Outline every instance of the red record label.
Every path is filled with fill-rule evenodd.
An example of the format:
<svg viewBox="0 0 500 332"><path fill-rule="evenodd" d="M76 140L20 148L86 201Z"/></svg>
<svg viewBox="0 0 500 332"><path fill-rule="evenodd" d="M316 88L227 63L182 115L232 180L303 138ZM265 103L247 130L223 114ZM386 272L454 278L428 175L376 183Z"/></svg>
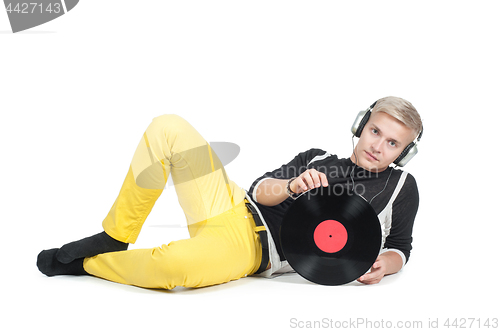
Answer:
<svg viewBox="0 0 500 332"><path fill-rule="evenodd" d="M324 252L329 253L334 253L340 251L345 245L347 243L348 235L347 231L343 225L339 222L335 220L326 220L318 224L314 232L314 241L317 247Z"/></svg>

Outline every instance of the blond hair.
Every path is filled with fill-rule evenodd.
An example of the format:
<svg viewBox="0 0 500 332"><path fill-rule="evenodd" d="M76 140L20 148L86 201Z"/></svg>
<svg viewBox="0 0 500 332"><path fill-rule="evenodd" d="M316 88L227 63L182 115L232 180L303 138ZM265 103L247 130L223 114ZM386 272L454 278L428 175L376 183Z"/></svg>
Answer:
<svg viewBox="0 0 500 332"><path fill-rule="evenodd" d="M395 118L400 121L414 132L415 137L421 132L423 127L421 118L419 114L415 108L411 103L404 99L397 97L390 96L379 99L375 106L372 111L372 113L383 112Z"/></svg>

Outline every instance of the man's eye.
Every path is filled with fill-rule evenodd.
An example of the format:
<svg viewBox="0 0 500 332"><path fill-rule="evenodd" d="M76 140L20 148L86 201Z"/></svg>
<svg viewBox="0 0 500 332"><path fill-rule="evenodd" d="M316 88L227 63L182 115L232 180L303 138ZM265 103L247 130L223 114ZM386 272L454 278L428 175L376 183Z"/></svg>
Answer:
<svg viewBox="0 0 500 332"><path fill-rule="evenodd" d="M394 141L390 141L389 144L391 147L396 147L396 143Z"/></svg>
<svg viewBox="0 0 500 332"><path fill-rule="evenodd" d="M378 130L376 129L372 129L372 133L374 134L378 134Z"/></svg>

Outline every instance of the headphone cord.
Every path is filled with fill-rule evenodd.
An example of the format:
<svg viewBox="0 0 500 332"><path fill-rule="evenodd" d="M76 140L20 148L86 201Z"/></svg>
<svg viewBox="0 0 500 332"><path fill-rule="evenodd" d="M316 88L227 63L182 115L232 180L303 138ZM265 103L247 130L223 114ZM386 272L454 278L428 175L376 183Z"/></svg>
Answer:
<svg viewBox="0 0 500 332"><path fill-rule="evenodd" d="M371 204L373 200L385 190L388 184L390 178L394 169L395 168L391 168L391 170L387 180L383 189L377 194L369 201L369 204Z"/></svg>

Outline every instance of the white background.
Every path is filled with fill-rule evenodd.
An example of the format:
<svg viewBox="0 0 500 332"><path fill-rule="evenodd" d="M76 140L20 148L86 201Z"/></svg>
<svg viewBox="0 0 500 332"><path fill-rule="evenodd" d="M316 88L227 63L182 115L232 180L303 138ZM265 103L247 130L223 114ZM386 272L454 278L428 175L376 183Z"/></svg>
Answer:
<svg viewBox="0 0 500 332"><path fill-rule="evenodd" d="M431 318L442 325L447 318L499 318L497 305L498 295L498 169L499 83L498 8L497 1L150 1L81 1L71 12L51 22L17 34L11 32L7 14L0 9L0 74L1 214L2 225L0 274L3 304L0 325L22 331L197 330L211 326L224 330L296 330L290 320L310 321L328 319L339 321L366 319L379 322L422 321L425 328ZM37 253L101 231L101 223L116 197L142 133L154 116L175 112L190 121L208 141L229 141L241 146L240 155L226 167L229 176L244 189L259 175L281 165L303 150L316 147L347 157L352 149L350 127L357 113L387 94L409 99L423 116L425 130L418 155L406 168L417 178L421 199L414 230L414 247L410 261L401 273L386 278L376 286L363 286L356 282L340 287L317 286L294 274L273 279L250 278L202 289L148 290L88 277L44 277L35 266ZM154 247L188 235L172 187L167 188L148 219L137 243L129 248Z"/></svg>

